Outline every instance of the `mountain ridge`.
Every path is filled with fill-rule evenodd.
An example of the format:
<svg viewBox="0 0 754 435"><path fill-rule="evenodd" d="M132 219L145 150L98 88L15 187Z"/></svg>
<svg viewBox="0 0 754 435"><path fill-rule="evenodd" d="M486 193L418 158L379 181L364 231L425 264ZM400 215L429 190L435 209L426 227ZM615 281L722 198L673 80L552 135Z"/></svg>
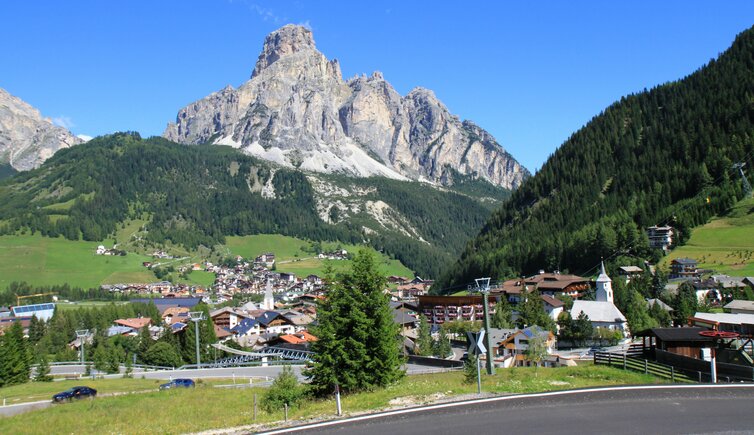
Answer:
<svg viewBox="0 0 754 435"><path fill-rule="evenodd" d="M421 180L451 185L450 169L464 175L480 178L508 189L515 189L529 174L489 133L469 121L461 121L428 89L416 88L403 97L377 72L343 81L338 60L329 60L316 49L311 31L301 26L287 25L267 36L250 79L237 88L228 86L181 109L173 123L168 124L163 136L172 141L187 144L215 143L238 147L248 153L286 166L321 172L338 172L358 176L378 175L396 179Z"/></svg>
<svg viewBox="0 0 754 435"><path fill-rule="evenodd" d="M19 98L0 88L0 163L6 163L15 169L20 171L32 169L38 167L58 150L82 143L83 141L64 128L54 125L50 119L42 117L38 110Z"/></svg>
<svg viewBox="0 0 754 435"><path fill-rule="evenodd" d="M743 196L739 174L731 165L744 161L750 169L754 163L754 27L739 34L729 49L696 71L683 78L640 93L623 97L594 117L560 146L537 173L526 181L491 217L476 238L472 239L459 260L438 280L439 288L465 284L482 275L497 279L534 273L541 269L588 273L604 258L632 256L657 261L662 255L649 249L645 228L654 225L672 225L676 230L676 241L682 244L688 237L692 228L725 211Z"/></svg>

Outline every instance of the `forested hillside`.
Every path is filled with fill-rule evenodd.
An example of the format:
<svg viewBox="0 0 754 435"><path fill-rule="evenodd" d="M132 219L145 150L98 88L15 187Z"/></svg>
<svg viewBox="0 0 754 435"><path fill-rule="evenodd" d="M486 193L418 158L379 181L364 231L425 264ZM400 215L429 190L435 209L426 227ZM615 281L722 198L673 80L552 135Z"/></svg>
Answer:
<svg viewBox="0 0 754 435"><path fill-rule="evenodd" d="M738 36L729 50L686 78L623 98L609 107L572 136L552 155L536 175L525 182L491 218L476 238L469 243L461 258L439 281L437 288L461 285L481 276L504 277L523 273L528 274L542 268L566 270L576 273L588 273L603 258L619 254L651 256L643 229L648 226L668 223L680 230L681 244L688 236L691 228L726 210L742 195L740 178L732 163L745 162L750 173L754 167L754 29L749 29Z"/></svg>
<svg viewBox="0 0 754 435"><path fill-rule="evenodd" d="M356 186L364 190L361 201L385 202L381 211L388 219L411 229L412 233L380 223L359 203L346 210L330 209L327 221L322 218L320 199L310 180L315 176L292 170L277 168L228 147L214 146L182 146L160 138L141 139L137 133L120 133L94 139L88 143L58 152L39 169L20 174L0 184L0 234L13 234L26 231L39 232L46 236L99 241L112 236L120 223L127 219L147 221L143 243L157 245L166 241L192 249L202 245L210 248L223 243L225 236L274 233L321 241L340 241L352 244L367 243L395 257L423 276L437 276L442 267L461 251L463 244L479 230L495 206L493 202L415 182L403 182L378 178L360 179L327 175L320 183L330 186L344 185L343 192ZM482 192L484 197L506 194L502 189L492 190L462 182L461 189Z"/></svg>

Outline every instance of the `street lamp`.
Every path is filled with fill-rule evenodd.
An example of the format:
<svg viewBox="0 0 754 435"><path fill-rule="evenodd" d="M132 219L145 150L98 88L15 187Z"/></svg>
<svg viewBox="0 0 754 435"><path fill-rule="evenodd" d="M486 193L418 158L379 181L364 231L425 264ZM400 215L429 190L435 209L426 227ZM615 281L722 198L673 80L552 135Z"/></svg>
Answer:
<svg viewBox="0 0 754 435"><path fill-rule="evenodd" d="M87 329L83 329L85 330L76 330L75 332L80 344L80 361L82 365L83 365L85 361L84 346L86 338L89 334L89 330Z"/></svg>
<svg viewBox="0 0 754 435"><path fill-rule="evenodd" d="M487 355L486 362L487 373L490 375L494 374L493 354L492 343L489 325L489 304L488 299L490 291L489 283L491 278L481 278L475 279L478 291L482 294L484 314L484 327L486 338Z"/></svg>
<svg viewBox="0 0 754 435"><path fill-rule="evenodd" d="M204 313L201 311L197 311L195 312L189 312L190 320L194 322L195 326L196 359L197 363L197 368L201 367L200 355L199 344L199 322L204 319Z"/></svg>

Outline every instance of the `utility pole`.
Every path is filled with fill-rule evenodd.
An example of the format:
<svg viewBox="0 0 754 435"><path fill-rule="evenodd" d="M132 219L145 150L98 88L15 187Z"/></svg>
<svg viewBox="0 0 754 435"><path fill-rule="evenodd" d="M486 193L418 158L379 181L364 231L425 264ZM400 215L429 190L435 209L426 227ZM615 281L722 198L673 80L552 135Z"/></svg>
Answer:
<svg viewBox="0 0 754 435"><path fill-rule="evenodd" d="M85 330L77 330L75 331L76 335L79 340L80 344L80 361L82 365L83 365L85 361L84 346L86 339L87 338L89 334L89 330L87 329L83 329Z"/></svg>
<svg viewBox="0 0 754 435"><path fill-rule="evenodd" d="M477 287L483 298L484 320L484 329L486 336L486 366L488 375L492 375L495 373L493 359L493 353L489 323L489 303L488 299L490 291L489 283L491 278L479 278L475 280Z"/></svg>
<svg viewBox="0 0 754 435"><path fill-rule="evenodd" d="M190 320L194 322L195 326L195 332L196 354L197 368L201 368L200 352L199 345L200 344L199 337L199 322L204 319L203 315L205 314L201 311L197 311L195 312L190 312L189 314Z"/></svg>

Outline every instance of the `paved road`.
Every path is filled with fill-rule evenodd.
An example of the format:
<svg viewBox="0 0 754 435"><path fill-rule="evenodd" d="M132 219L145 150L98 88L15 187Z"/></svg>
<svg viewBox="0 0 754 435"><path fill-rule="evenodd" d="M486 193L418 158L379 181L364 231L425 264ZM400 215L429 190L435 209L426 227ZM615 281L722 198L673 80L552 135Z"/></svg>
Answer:
<svg viewBox="0 0 754 435"><path fill-rule="evenodd" d="M743 387L716 387L692 386L692 388L614 389L610 391L571 392L567 394L526 397L514 397L474 404L457 405L402 414L388 413L380 417L337 425L296 431L297 434L342 434L357 433L361 435L408 434L481 434L526 433L563 435L572 433L599 434L689 434L710 433L741 434L754 432L754 384Z"/></svg>

